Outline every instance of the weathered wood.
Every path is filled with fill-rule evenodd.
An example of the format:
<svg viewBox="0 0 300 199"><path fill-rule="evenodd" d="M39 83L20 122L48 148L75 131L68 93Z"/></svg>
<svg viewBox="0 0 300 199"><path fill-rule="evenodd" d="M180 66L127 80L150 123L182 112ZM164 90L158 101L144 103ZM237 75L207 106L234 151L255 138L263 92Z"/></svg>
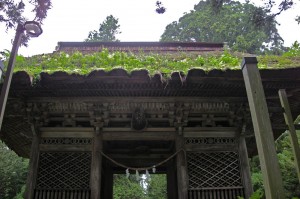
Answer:
<svg viewBox="0 0 300 199"><path fill-rule="evenodd" d="M90 145L48 145L40 144L39 149L41 151L90 151L92 150L92 146Z"/></svg>
<svg viewBox="0 0 300 199"><path fill-rule="evenodd" d="M40 139L38 135L34 135L32 140L32 144L31 148L30 157L29 167L26 184L25 197L27 199L32 199L34 196L34 194L36 182L38 168L39 158L39 143Z"/></svg>
<svg viewBox="0 0 300 199"><path fill-rule="evenodd" d="M103 194L102 194L104 199L113 199L113 175L112 166L106 161L105 165L106 165L103 173L104 177Z"/></svg>
<svg viewBox="0 0 300 199"><path fill-rule="evenodd" d="M93 143L92 155L91 172L91 178L90 182L91 192L91 199L100 199L101 197L101 179L102 161L102 157L101 153L103 145L102 137L102 133L100 132L98 127L96 127L96 130L94 134Z"/></svg>
<svg viewBox="0 0 300 199"><path fill-rule="evenodd" d="M244 135L241 135L239 139L239 153L241 173L244 187L245 191L245 198L248 199L252 195L253 191L253 186L252 188L250 169L248 155L246 143Z"/></svg>
<svg viewBox="0 0 300 199"><path fill-rule="evenodd" d="M233 127L186 127L184 130L184 137L236 137L237 135L237 128Z"/></svg>
<svg viewBox="0 0 300 199"><path fill-rule="evenodd" d="M42 138L46 138L50 137L57 138L66 138L70 137L87 138L92 138L93 136L94 129L90 127L82 128L84 127L40 127L39 130Z"/></svg>
<svg viewBox="0 0 300 199"><path fill-rule="evenodd" d="M278 160L275 148L274 138L271 126L270 117L268 111L267 105L263 88L260 75L257 66L257 59L253 57L244 58L242 65L242 70L247 93L255 135L262 172L264 185L265 188L266 198L279 199L283 199L284 197L281 172L280 172Z"/></svg>
<svg viewBox="0 0 300 199"><path fill-rule="evenodd" d="M173 191L177 189L176 181L176 177L175 173L176 171L174 167L175 167L175 162L172 158L168 163L167 170L167 198L169 199L173 199L177 198L177 192L175 191Z"/></svg>
<svg viewBox="0 0 300 199"><path fill-rule="evenodd" d="M175 131L173 132L103 132L103 140L111 140L115 141L118 140L174 140L175 138Z"/></svg>
<svg viewBox="0 0 300 199"><path fill-rule="evenodd" d="M186 145L185 148L186 151L201 151L205 152L209 151L213 152L214 151L237 151L237 149L238 149L236 144L216 145L218 144L207 144L203 145L189 144L190 145Z"/></svg>
<svg viewBox="0 0 300 199"><path fill-rule="evenodd" d="M177 173L177 181L178 195L178 199L188 199L188 183L187 164L186 159L184 151L179 152L176 159ZM177 135L176 138L176 151L183 149L184 149L184 141L182 136Z"/></svg>
<svg viewBox="0 0 300 199"><path fill-rule="evenodd" d="M289 130L289 134L292 146L293 153L294 155L296 171L297 171L299 181L300 183L300 149L296 132L294 124L294 122L287 97L286 92L284 89L280 89L282 90L279 90L279 95L282 107L284 108L284 113L285 121L288 126Z"/></svg>

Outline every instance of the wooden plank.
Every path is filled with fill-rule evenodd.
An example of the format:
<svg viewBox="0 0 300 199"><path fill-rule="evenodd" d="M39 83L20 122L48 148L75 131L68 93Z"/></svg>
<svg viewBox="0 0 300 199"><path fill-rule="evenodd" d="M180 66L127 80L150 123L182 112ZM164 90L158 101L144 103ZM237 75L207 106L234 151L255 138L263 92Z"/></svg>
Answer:
<svg viewBox="0 0 300 199"><path fill-rule="evenodd" d="M102 132L133 132L137 133L148 132L159 132L157 133L166 132L174 132L176 131L174 127L163 127L151 128L147 128L143 130L139 131L136 131L131 128L125 128L121 127L123 128L115 127L104 127L102 130Z"/></svg>
<svg viewBox="0 0 300 199"><path fill-rule="evenodd" d="M187 128L189 127L185 128L183 133L184 137L236 137L238 133L237 132L237 128L230 128L232 127L226 128L219 127L201 128Z"/></svg>
<svg viewBox="0 0 300 199"><path fill-rule="evenodd" d="M188 151L237 151L238 149L236 144L226 144L222 145L210 144L201 145L193 144L189 144L185 146L185 150Z"/></svg>
<svg viewBox="0 0 300 199"><path fill-rule="evenodd" d="M289 136L291 141L293 154L294 154L295 164L296 170L298 177L299 183L300 181L300 149L297 136L295 127L294 122L289 104L286 92L284 89L280 89L282 90L279 90L279 95L281 104L284 109L284 115L285 121L288 126L289 130Z"/></svg>
<svg viewBox="0 0 300 199"><path fill-rule="evenodd" d="M174 140L175 138L175 132L103 132L103 140L107 141L108 140L116 141L117 140L158 140Z"/></svg>
<svg viewBox="0 0 300 199"><path fill-rule="evenodd" d="M101 150L102 152L103 144L102 133L100 132L98 127L96 127L96 130L94 134L93 143L92 155L91 172L90 186L91 188L91 199L100 199L101 197L101 177L102 163L102 159Z"/></svg>
<svg viewBox="0 0 300 199"><path fill-rule="evenodd" d="M283 188L281 172L280 172L278 160L275 148L274 138L271 126L271 123L261 79L257 66L257 61L256 57L247 57L243 59L242 67L242 71L243 75L248 98L255 135L258 151L262 172L266 196L266 198L279 199L283 199L284 195Z"/></svg>
<svg viewBox="0 0 300 199"><path fill-rule="evenodd" d="M40 147L40 151L91 151L92 149L92 145L48 145L40 144L39 147Z"/></svg>
<svg viewBox="0 0 300 199"><path fill-rule="evenodd" d="M171 102L175 103L179 101L184 101L185 103L198 102L218 102L223 103L224 101L239 102L245 102L245 98L243 97L229 97L219 98L199 97L182 97L178 96L174 97L140 97L136 98L130 97L92 97L88 96L90 97L51 97L53 98L45 97L33 97L29 98L27 102L31 103L38 102L54 102L79 103L77 104L86 103L100 103L98 102L105 103L117 102L120 103L133 102L137 103L150 102L156 103L154 102L166 103Z"/></svg>
<svg viewBox="0 0 300 199"><path fill-rule="evenodd" d="M242 178L243 183L245 190L245 197L249 199L253 192L253 188L252 186L250 169L248 155L246 143L244 134L243 136L242 134L239 139L239 151L240 167Z"/></svg>
<svg viewBox="0 0 300 199"><path fill-rule="evenodd" d="M70 137L87 138L92 138L93 136L93 129L91 128L80 128L80 126L77 130L77 128L67 127L64 128L60 127L44 127L39 129L41 133L41 137L43 138L47 138L51 137L56 138L66 137L66 138Z"/></svg>
<svg viewBox="0 0 300 199"><path fill-rule="evenodd" d="M188 199L188 180L187 167L186 158L184 152L184 151L179 152L176 159L177 171L177 175L178 199ZM184 148L184 141L182 136L177 135L176 138L176 151L180 150Z"/></svg>
<svg viewBox="0 0 300 199"><path fill-rule="evenodd" d="M32 144L30 154L29 170L27 176L26 187L25 194L25 198L30 199L32 199L34 196L34 191L36 184L37 173L38 169L39 157L39 145L40 139L38 135L34 135L32 140Z"/></svg>

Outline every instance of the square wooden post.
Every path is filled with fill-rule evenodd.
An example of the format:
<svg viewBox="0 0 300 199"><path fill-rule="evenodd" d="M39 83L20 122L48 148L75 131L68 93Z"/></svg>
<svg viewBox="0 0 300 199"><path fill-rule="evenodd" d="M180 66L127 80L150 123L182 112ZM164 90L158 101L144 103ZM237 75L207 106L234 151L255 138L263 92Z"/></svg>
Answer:
<svg viewBox="0 0 300 199"><path fill-rule="evenodd" d="M279 95L282 107L284 108L284 113L285 121L288 126L289 130L289 134L292 146L293 153L294 155L296 171L297 171L299 181L300 183L300 149L296 132L294 124L294 119L293 121L292 115L287 97L286 92L284 89L280 89L282 90L279 90Z"/></svg>
<svg viewBox="0 0 300 199"><path fill-rule="evenodd" d="M36 185L37 174L38 170L39 158L39 148L40 138L38 135L34 135L32 141L31 149L30 154L29 169L27 177L25 194L25 198L28 199L33 199Z"/></svg>
<svg viewBox="0 0 300 199"><path fill-rule="evenodd" d="M242 178L245 191L245 198L248 199L249 199L253 192L253 189L251 181L250 167L249 164L247 148L246 144L245 137L244 135L241 135L239 139L239 153L241 170Z"/></svg>
<svg viewBox="0 0 300 199"><path fill-rule="evenodd" d="M188 199L188 181L187 166L186 159L184 151L179 152L176 159L177 171L177 175L178 193L178 199ZM182 149L184 149L184 142L183 137L178 135L176 138L176 151L178 151Z"/></svg>
<svg viewBox="0 0 300 199"><path fill-rule="evenodd" d="M96 127L93 140L92 154L91 173L90 181L91 193L91 199L100 199L101 197L101 179L102 161L102 157L101 153L103 145L102 135L99 129L99 127Z"/></svg>
<svg viewBox="0 0 300 199"><path fill-rule="evenodd" d="M176 180L175 163L176 162L173 159L169 160L167 164L168 164L167 169L167 198L170 199L178 198L177 196L177 192L173 190L175 190L177 189Z"/></svg>
<svg viewBox="0 0 300 199"><path fill-rule="evenodd" d="M254 130L262 172L266 198L271 199L284 199L284 195L281 172L280 171L278 160L275 148L274 138L271 126L270 118L264 92L259 71L257 67L257 61L256 57L245 57L242 63L242 70L248 98Z"/></svg>

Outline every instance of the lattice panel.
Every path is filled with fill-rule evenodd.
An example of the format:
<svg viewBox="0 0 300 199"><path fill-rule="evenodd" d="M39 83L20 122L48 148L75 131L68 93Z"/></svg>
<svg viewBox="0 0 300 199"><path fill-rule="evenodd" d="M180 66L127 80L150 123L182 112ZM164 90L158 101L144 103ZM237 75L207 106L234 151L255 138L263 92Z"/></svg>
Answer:
<svg viewBox="0 0 300 199"><path fill-rule="evenodd" d="M92 143L92 139L90 138L42 138L41 140L41 144L54 145L90 145Z"/></svg>
<svg viewBox="0 0 300 199"><path fill-rule="evenodd" d="M213 144L222 145L231 144L235 144L236 142L236 138L220 137L216 138L210 137L201 137L199 138L186 138L185 140L185 144L191 144L200 145Z"/></svg>
<svg viewBox="0 0 300 199"><path fill-rule="evenodd" d="M238 155L236 152L192 152L187 154L188 165L189 181L189 189L208 188L236 187L241 187L242 185L240 174L240 170L239 166Z"/></svg>
<svg viewBox="0 0 300 199"><path fill-rule="evenodd" d="M90 174L91 156L91 152L42 152L40 154L38 174L37 180L37 184L36 188L41 189L76 189L89 189Z"/></svg>

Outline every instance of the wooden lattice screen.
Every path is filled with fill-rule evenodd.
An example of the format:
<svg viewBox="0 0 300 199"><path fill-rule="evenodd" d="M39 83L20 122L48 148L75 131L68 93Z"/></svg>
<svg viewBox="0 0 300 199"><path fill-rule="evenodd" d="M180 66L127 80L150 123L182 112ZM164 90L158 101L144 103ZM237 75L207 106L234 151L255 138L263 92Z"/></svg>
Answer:
<svg viewBox="0 0 300 199"><path fill-rule="evenodd" d="M41 152L39 159L39 166L35 194L34 198L61 199L61 198L84 199L90 199L90 186L89 184L90 180L91 152Z"/></svg>
<svg viewBox="0 0 300 199"><path fill-rule="evenodd" d="M238 153L233 151L226 152L191 152L187 153L188 172L189 178L189 199L235 199L239 196L244 196L244 190L241 177L240 170Z"/></svg>

